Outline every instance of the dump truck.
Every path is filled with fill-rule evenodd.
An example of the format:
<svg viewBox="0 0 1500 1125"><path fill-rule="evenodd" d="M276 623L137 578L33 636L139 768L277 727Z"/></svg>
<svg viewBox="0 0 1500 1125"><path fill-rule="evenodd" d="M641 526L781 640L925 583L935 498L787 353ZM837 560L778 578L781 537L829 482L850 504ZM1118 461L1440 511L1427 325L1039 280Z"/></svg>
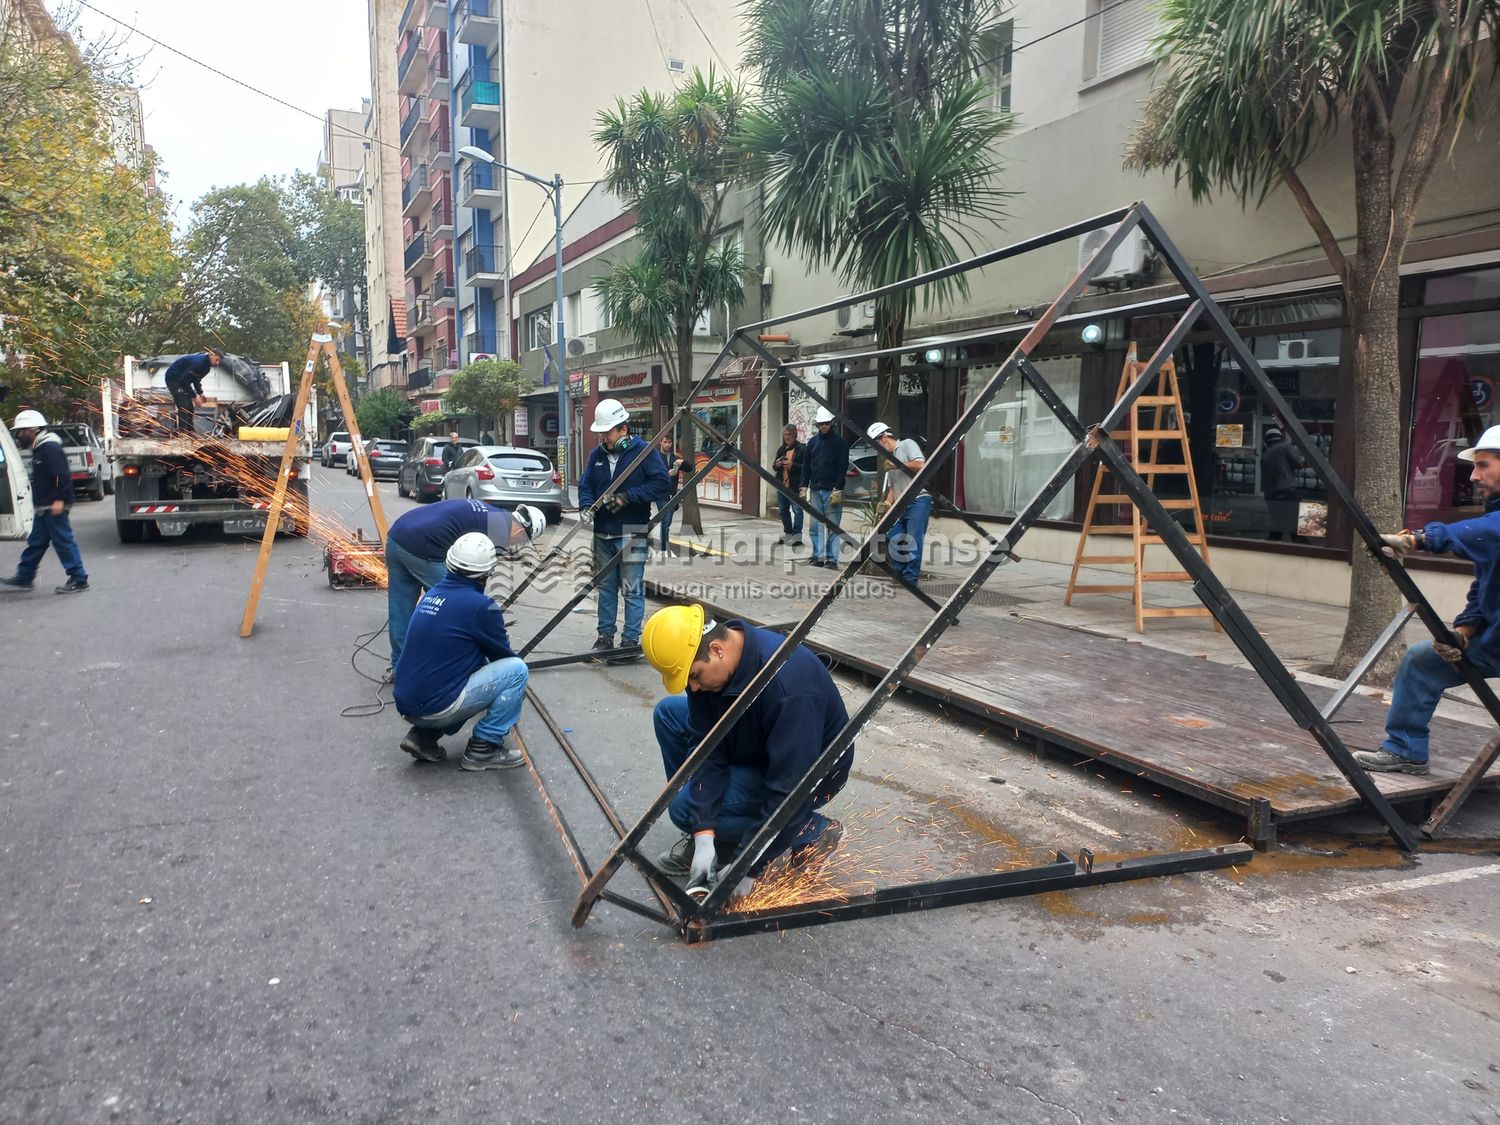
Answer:
<svg viewBox="0 0 1500 1125"><path fill-rule="evenodd" d="M113 468L117 532L123 543L183 535L191 525L215 525L232 534L263 533L290 425L297 434L296 453L289 472L288 492L278 531L303 536L308 530L307 490L317 407L311 397L300 419L291 419L294 389L288 364L256 364L228 354L203 380L205 404L194 407L193 432L178 432L178 410L166 388L164 371L177 356L124 357L120 380L106 380L101 391L105 451Z"/></svg>

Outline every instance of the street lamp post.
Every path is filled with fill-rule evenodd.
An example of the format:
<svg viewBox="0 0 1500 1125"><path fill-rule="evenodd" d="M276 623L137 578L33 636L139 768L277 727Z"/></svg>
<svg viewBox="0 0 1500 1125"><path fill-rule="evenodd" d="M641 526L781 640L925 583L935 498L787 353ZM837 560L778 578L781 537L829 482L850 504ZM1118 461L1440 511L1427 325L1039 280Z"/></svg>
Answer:
<svg viewBox="0 0 1500 1125"><path fill-rule="evenodd" d="M553 362L554 374L558 384L558 471L561 476L565 500L567 492L568 403L567 399L565 309L563 245L563 218L561 209L563 182L561 174L555 174L551 180L541 178L497 160L493 155L476 146L469 145L458 148L458 154L478 162L488 164L518 176L542 188L550 197L554 211L555 233L555 356ZM508 307L504 310L504 330L509 334L511 311ZM509 270L508 259L504 266L508 277ZM506 247L507 259L512 248Z"/></svg>

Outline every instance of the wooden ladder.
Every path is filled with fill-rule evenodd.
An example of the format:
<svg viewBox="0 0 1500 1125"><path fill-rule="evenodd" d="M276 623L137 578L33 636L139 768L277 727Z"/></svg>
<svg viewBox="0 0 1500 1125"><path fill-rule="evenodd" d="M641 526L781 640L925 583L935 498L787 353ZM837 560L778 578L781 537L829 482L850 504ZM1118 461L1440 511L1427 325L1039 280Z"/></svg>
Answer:
<svg viewBox="0 0 1500 1125"><path fill-rule="evenodd" d="M1074 594L1131 592L1137 632L1144 632L1146 618L1212 617L1207 606L1149 607L1144 603L1147 583L1192 581L1192 576L1181 570L1146 570L1146 548L1165 542L1150 527L1139 508L1115 486L1106 491L1109 469L1102 462L1097 468L1080 535L1064 602L1071 606ZM1192 511L1193 529L1183 528L1188 538L1208 563L1209 548L1185 429L1179 384L1173 360L1169 357L1161 367L1154 392L1137 397L1131 409L1129 429L1111 432L1109 438L1124 445L1132 466L1154 493L1157 476L1183 475L1187 479L1188 497L1158 498L1164 509ZM1128 565L1133 569L1132 582L1112 584L1079 584L1079 570L1086 565ZM1118 535L1131 534L1134 547L1131 554L1088 554L1088 542L1090 535ZM1136 342L1131 341L1117 391L1116 402L1145 367L1138 359ZM1096 523L1096 513L1101 506L1109 510L1117 505L1131 505L1130 523ZM1166 442L1180 442L1182 463L1161 463L1161 445ZM1142 459L1143 446L1147 448L1147 459Z"/></svg>

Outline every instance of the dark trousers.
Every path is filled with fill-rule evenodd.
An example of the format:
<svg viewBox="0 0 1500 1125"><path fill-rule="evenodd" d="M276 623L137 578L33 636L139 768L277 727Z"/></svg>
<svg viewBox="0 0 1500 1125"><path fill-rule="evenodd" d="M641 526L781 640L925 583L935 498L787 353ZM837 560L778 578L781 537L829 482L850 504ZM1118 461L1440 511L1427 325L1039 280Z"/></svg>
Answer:
<svg viewBox="0 0 1500 1125"><path fill-rule="evenodd" d="M193 433L195 429L195 415L194 396L189 388L169 384L168 389L177 408L178 414L177 428L179 432Z"/></svg>
<svg viewBox="0 0 1500 1125"><path fill-rule="evenodd" d="M49 546L53 548L67 575L81 583L87 583L88 577L71 526L67 508L60 514L54 515L48 506L37 510L34 517L32 530L15 572L16 577L30 581L34 579L39 565Z"/></svg>
<svg viewBox="0 0 1500 1125"><path fill-rule="evenodd" d="M778 491L778 504L780 516L785 535L793 537L800 537L803 529L804 511L786 492Z"/></svg>

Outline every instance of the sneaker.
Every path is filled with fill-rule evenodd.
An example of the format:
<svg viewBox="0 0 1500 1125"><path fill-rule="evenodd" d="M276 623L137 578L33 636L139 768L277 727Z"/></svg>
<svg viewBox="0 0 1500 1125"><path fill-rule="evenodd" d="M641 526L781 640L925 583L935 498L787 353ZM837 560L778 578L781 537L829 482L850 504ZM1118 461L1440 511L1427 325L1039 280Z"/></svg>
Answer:
<svg viewBox="0 0 1500 1125"><path fill-rule="evenodd" d="M788 863L791 869L801 872L809 873L820 868L837 849L842 837L842 825L838 820L829 818L822 832L810 843L791 852L788 857Z"/></svg>
<svg viewBox="0 0 1500 1125"><path fill-rule="evenodd" d="M612 635L599 633L592 647L592 651L601 651L613 649L615 647Z"/></svg>
<svg viewBox="0 0 1500 1125"><path fill-rule="evenodd" d="M446 752L440 743L437 731L412 725L400 744L400 748L417 760L429 762L440 762L446 759Z"/></svg>
<svg viewBox="0 0 1500 1125"><path fill-rule="evenodd" d="M12 589L21 590L29 590L33 589L34 584L32 580L23 578L18 575L13 576L0 577L0 586Z"/></svg>
<svg viewBox="0 0 1500 1125"><path fill-rule="evenodd" d="M503 742L497 744L472 737L466 746L465 750L458 763L460 769L468 771L515 768L525 764L525 758L519 750Z"/></svg>
<svg viewBox="0 0 1500 1125"><path fill-rule="evenodd" d="M656 861L657 865L665 874L676 877L686 876L690 873L692 856L694 851L694 841L691 834L683 833L673 846L658 856Z"/></svg>
<svg viewBox="0 0 1500 1125"><path fill-rule="evenodd" d="M81 580L70 577L65 584L54 588L55 594L68 594L88 591L90 587L87 579Z"/></svg>
<svg viewBox="0 0 1500 1125"><path fill-rule="evenodd" d="M1382 747L1373 751L1355 751L1352 756L1357 764L1369 771L1403 773L1421 776L1429 773L1429 765L1427 761L1416 761L1399 756Z"/></svg>

